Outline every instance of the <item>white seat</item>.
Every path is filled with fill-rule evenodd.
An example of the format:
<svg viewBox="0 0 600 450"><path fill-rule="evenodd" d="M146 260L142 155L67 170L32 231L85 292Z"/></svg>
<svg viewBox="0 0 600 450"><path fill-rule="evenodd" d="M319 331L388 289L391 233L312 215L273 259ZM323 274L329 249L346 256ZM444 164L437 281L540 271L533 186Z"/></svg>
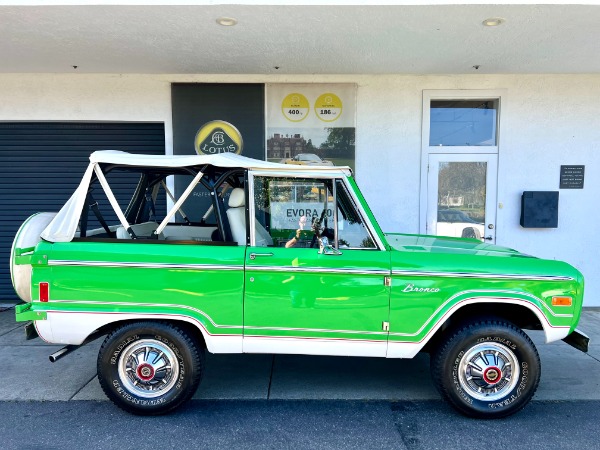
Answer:
<svg viewBox="0 0 600 450"><path fill-rule="evenodd" d="M149 238L158 227L158 223L154 222L144 222L146 223L136 224L130 226L136 236ZM117 239L132 239L132 238L124 227L121 226L116 229L116 235ZM158 237L159 240L164 240L164 236L161 232Z"/></svg>
<svg viewBox="0 0 600 450"><path fill-rule="evenodd" d="M240 245L246 245L246 223L245 200L245 191L239 187L232 190L229 200L229 208L226 212L228 217L233 239L235 241ZM256 236L256 246L266 246L273 245L272 238L263 226L259 222L255 220Z"/></svg>

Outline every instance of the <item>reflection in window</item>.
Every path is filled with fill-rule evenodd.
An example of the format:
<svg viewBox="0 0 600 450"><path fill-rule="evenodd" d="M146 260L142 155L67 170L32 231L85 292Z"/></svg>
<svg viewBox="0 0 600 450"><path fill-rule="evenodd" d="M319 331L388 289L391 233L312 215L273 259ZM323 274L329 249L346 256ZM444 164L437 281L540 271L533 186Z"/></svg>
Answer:
<svg viewBox="0 0 600 450"><path fill-rule="evenodd" d="M330 243L341 248L376 248L374 243L353 202L341 181L336 182L337 200L337 210L334 210L334 186L332 180L286 178L276 178L256 177L254 182L255 214L257 229L266 230L272 238L274 247L319 248L317 235L327 237Z"/></svg>
<svg viewBox="0 0 600 450"><path fill-rule="evenodd" d="M469 238L482 239L484 235L484 229L486 198L487 162L473 161L471 162L440 162L438 170L438 209L436 234L440 236L465 237Z"/></svg>
<svg viewBox="0 0 600 450"><path fill-rule="evenodd" d="M338 197L337 206L338 234L339 248L376 248L374 243L344 186L339 179L336 183L337 199Z"/></svg>
<svg viewBox="0 0 600 450"><path fill-rule="evenodd" d="M429 146L497 146L497 125L498 99L492 100L430 100L430 129Z"/></svg>

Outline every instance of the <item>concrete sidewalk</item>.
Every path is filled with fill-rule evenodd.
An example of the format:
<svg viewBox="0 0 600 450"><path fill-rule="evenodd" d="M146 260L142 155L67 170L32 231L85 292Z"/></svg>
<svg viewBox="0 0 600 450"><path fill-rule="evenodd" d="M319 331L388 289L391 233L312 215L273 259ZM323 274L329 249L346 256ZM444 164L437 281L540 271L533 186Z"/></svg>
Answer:
<svg viewBox="0 0 600 450"><path fill-rule="evenodd" d="M391 360L375 358L358 358L284 355L208 355L205 376L194 398L201 399L339 399L390 400L427 400L440 398L430 380L428 355L422 354L411 360ZM4 365L4 381L0 386L0 400L40 401L107 400L100 387L96 375L96 357L103 338L81 348L55 363L49 363L48 355L62 347L46 344L38 338L26 342L22 324L14 322L14 309L10 308L0 312L0 359ZM560 341L545 345L542 332L531 332L540 354L542 365L542 378L534 400L600 400L600 309L585 309L579 326L592 340L589 353L585 354Z"/></svg>

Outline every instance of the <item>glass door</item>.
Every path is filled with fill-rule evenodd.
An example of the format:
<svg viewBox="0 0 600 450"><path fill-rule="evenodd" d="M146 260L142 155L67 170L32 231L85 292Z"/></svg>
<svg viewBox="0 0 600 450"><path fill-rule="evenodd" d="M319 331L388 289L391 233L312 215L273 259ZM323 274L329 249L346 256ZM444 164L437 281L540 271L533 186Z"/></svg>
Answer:
<svg viewBox="0 0 600 450"><path fill-rule="evenodd" d="M482 242L495 243L496 220L497 154L430 154L428 161L426 234L433 235L480 239Z"/></svg>

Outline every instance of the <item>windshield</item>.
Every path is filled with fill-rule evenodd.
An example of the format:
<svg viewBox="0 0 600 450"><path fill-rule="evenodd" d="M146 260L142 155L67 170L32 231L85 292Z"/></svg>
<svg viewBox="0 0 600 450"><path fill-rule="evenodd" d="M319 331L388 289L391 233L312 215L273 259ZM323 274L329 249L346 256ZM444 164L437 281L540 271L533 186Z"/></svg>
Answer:
<svg viewBox="0 0 600 450"><path fill-rule="evenodd" d="M319 162L321 161L319 157L317 155L311 154L301 154L297 155L297 160L302 161L306 161Z"/></svg>

